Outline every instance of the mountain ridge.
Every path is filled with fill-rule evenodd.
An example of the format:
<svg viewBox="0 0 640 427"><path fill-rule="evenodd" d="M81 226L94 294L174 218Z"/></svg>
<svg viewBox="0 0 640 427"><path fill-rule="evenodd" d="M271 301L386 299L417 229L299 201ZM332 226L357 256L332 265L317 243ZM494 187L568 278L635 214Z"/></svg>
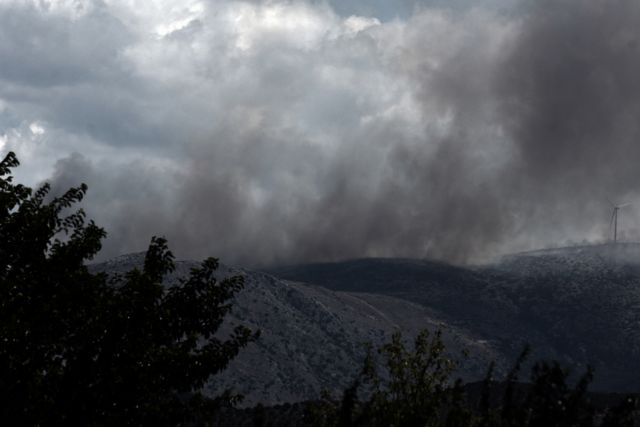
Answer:
<svg viewBox="0 0 640 427"><path fill-rule="evenodd" d="M640 317L640 245L636 243L619 243L540 250L514 254L488 265L463 267L429 262L403 260L400 264L372 259L323 264L280 267L270 271L275 275L290 280L312 281L335 291L359 291L367 282L369 291L414 301L434 310L446 321L492 341L505 358L513 360L526 341L532 346L539 357L556 359L579 370L585 369L588 364L596 367L595 389L607 391L636 391L640 389L637 360L640 353L640 335L636 331Z"/></svg>
<svg viewBox="0 0 640 427"><path fill-rule="evenodd" d="M462 363L458 374L464 381L477 381L483 377L490 362L497 361L497 375L506 372L527 342L534 350L531 362L537 359L556 359L579 374L590 364L596 367L594 389L600 391L632 392L640 390L640 331L636 331L640 317L640 244L612 247L606 246L559 249L514 254L484 266L452 266L438 261L380 258L280 267L259 272L220 264L219 277L242 273L246 286L237 296L223 330L227 331L237 323L262 331L261 338L242 351L223 374L208 385L212 389L229 386L247 396L244 406L281 404L317 398L323 389L337 394L351 382L362 366L367 341L377 346L388 340L393 331L402 330L408 339L421 329L442 330L449 355ZM120 273L142 265L145 253L138 253L91 265L93 270ZM165 279L171 285L198 263L178 260L175 271ZM472 355L468 359L460 356L465 348Z"/></svg>

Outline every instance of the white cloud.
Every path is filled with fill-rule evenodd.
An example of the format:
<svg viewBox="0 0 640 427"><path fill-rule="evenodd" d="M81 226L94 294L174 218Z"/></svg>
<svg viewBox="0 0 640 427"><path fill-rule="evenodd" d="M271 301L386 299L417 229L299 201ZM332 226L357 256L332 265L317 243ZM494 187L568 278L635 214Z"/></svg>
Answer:
<svg viewBox="0 0 640 427"><path fill-rule="evenodd" d="M346 29L347 33L351 33L356 34L362 31L364 31L372 27L381 25L380 21L376 18L356 16L353 15L344 20L344 26Z"/></svg>
<svg viewBox="0 0 640 427"><path fill-rule="evenodd" d="M42 125L36 122L32 122L29 126L29 128L32 134L36 136L42 135L45 133L45 129L42 126Z"/></svg>
<svg viewBox="0 0 640 427"><path fill-rule="evenodd" d="M230 31L235 37L236 47L243 51L248 50L260 45L266 41L270 41L303 49L311 49L316 47L329 32L333 16L327 11L322 11L303 4L286 4L270 3L263 5L247 3L232 4L224 11L228 22Z"/></svg>

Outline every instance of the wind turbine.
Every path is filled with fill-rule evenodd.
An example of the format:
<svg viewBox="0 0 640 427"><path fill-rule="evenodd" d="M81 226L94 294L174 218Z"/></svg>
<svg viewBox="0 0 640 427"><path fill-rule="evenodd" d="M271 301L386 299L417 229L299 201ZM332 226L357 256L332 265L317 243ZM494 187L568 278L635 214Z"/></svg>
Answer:
<svg viewBox="0 0 640 427"><path fill-rule="evenodd" d="M631 205L631 203L625 203L616 205L610 200L608 200L609 202L612 206L612 213L610 225L610 230L613 225L614 231L613 235L614 237L613 242L617 244L617 235L618 217L618 213L621 208Z"/></svg>

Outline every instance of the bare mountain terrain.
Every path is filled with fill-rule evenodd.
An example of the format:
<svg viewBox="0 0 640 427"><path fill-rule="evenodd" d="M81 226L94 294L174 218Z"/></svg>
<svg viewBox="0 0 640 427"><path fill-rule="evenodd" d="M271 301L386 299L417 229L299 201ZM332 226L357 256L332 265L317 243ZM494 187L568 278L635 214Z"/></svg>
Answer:
<svg viewBox="0 0 640 427"><path fill-rule="evenodd" d="M474 337L481 337L506 360L514 360L524 343L529 343L534 351L534 358L553 358L573 368L576 373L582 372L587 364L596 368L596 374L593 388L602 391L637 392L640 388L640 245L632 243L617 243L535 251L508 256L493 265L464 268L426 261L373 259L333 263L275 268L272 273L285 279L316 283L336 291L376 293L413 302L425 307L448 325L465 330Z"/></svg>
<svg viewBox="0 0 640 427"><path fill-rule="evenodd" d="M321 286L279 279L269 274L232 268L222 265L219 271L221 277L242 273L245 278L245 287L237 296L225 326L227 330L239 323L262 332L259 340L242 350L223 375L210 385L212 392L221 387L229 387L245 396L243 406L252 406L259 402L268 405L318 398L323 390L338 393L351 383L362 367L366 350L365 343L379 344L388 341L393 331L400 330L408 337L414 336L420 329L441 330L450 356L465 362L458 374L466 380L476 380L482 376L491 360L500 360L500 354L487 342L459 327L447 324L426 306L404 299L377 293L334 291ZM143 265L144 253L121 256L93 266L93 270L113 273L122 273ZM177 270L166 279L169 286L197 264L190 261L177 262ZM463 350L469 350L470 356L463 356Z"/></svg>
<svg viewBox="0 0 640 427"><path fill-rule="evenodd" d="M349 384L362 366L366 341L376 345L388 340L393 331L400 330L409 338L421 329L442 330L449 354L462 363L457 375L468 382L482 379L490 361L495 360L503 373L527 342L534 350L532 359L555 358L580 374L589 363L596 368L594 389L623 392L640 390L640 244L618 244L558 249L516 254L489 266L458 267L436 262L405 259L371 259L273 268L267 273L222 266L219 275L241 274L245 276L245 288L238 294L226 327L240 323L261 331L260 339L243 350L222 376L210 384L212 392L220 387L230 387L246 396L244 406L251 406L259 402L268 405L318 398L322 389L337 393ZM115 258L92 267L99 271L122 272L142 265L144 253ZM191 261L177 262L177 269L166 281L170 285L197 263Z"/></svg>

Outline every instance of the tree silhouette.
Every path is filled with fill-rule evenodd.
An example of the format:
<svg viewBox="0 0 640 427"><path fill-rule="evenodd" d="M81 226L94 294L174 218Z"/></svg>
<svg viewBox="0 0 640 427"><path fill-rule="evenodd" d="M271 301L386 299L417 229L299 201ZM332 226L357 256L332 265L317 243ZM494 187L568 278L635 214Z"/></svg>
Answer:
<svg viewBox="0 0 640 427"><path fill-rule="evenodd" d="M425 329L416 338L412 349L407 347L400 333L394 333L390 342L383 345L377 351L381 363L376 363L375 353L370 349L361 372L351 386L345 390L339 402L326 395L319 400L307 403L306 420L309 425L326 427L367 426L421 427L425 426L458 427L566 427L579 426L588 427L631 426L638 425L638 398L630 395L605 407L596 408L587 390L594 374L590 367L572 388L569 384L570 373L556 362L541 361L532 366L530 384L518 383L519 372L529 353L528 347L523 351L504 381L494 383L492 363L479 393L461 384L460 380L452 381L451 375L456 365L446 354L440 331L430 335Z"/></svg>
<svg viewBox="0 0 640 427"><path fill-rule="evenodd" d="M20 164L14 153L9 153L0 163L0 418L5 425L94 425L98 424L175 425L206 422L219 406L235 402L239 397L226 390L213 399L201 392L208 379L225 368L238 351L258 335L239 325L227 338L220 337L218 330L231 307L230 298L243 287L243 277L237 276L218 281L214 275L219 263L211 257L172 287L162 285L163 277L174 270L174 259L164 238L152 238L143 267L118 276L91 273L85 264L98 253L106 233L92 221L87 222L83 210L70 210L87 193L86 185L70 189L60 197L50 198L48 183L36 191L14 182L10 171Z"/></svg>

